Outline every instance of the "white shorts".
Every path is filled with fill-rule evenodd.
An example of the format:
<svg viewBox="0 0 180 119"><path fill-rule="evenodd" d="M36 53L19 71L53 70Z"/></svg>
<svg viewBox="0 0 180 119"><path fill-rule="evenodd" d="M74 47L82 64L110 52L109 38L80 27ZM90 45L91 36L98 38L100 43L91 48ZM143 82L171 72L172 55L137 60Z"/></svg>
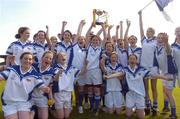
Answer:
<svg viewBox="0 0 180 119"><path fill-rule="evenodd" d="M158 75L159 73L158 68L156 67L149 67L147 68L146 69L151 72L149 73L152 75Z"/></svg>
<svg viewBox="0 0 180 119"><path fill-rule="evenodd" d="M38 107L48 107L48 101L47 97L41 97L35 98L37 97L34 97L31 99L32 105L36 105Z"/></svg>
<svg viewBox="0 0 180 119"><path fill-rule="evenodd" d="M84 86L86 83L86 75L78 75L80 76L76 77L77 81L77 84L80 86Z"/></svg>
<svg viewBox="0 0 180 119"><path fill-rule="evenodd" d="M86 84L91 85L97 85L102 84L102 73L100 69L98 68L96 69L95 69L87 71L86 76Z"/></svg>
<svg viewBox="0 0 180 119"><path fill-rule="evenodd" d="M141 95L136 93L137 92L132 91L128 91L126 94L126 107L131 108L137 107L135 108L138 109L144 109L145 107L145 100L144 96Z"/></svg>
<svg viewBox="0 0 180 119"><path fill-rule="evenodd" d="M73 92L69 91L61 91L59 92L54 94L55 104L55 109L70 108L71 108L71 93Z"/></svg>
<svg viewBox="0 0 180 119"><path fill-rule="evenodd" d="M22 111L26 111L30 112L30 108L32 107L31 103L29 101L27 102L6 102L6 105L3 105L2 108L3 112L5 117L16 113Z"/></svg>
<svg viewBox="0 0 180 119"><path fill-rule="evenodd" d="M122 95L120 91L110 91L112 92L107 92L107 94L105 96L105 103L106 107L111 108L121 108L122 106L122 104L123 100Z"/></svg>

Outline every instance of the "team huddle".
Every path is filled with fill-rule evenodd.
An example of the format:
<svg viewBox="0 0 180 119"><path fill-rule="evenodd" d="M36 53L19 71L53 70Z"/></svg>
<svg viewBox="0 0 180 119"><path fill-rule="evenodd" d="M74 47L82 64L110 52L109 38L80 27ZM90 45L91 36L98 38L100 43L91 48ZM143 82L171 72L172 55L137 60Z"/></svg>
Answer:
<svg viewBox="0 0 180 119"><path fill-rule="evenodd" d="M0 67L0 80L6 80L5 88L2 94L2 108L5 119L33 119L37 113L39 119L48 119L49 112L57 119L64 119L69 118L72 108L72 92L75 91L76 102L76 106L80 114L84 113L83 109L88 109L88 111L98 117L101 107L107 113L120 115L125 106L125 114L127 119L130 119L135 112L138 118L143 119L148 115L156 116L158 113L158 107L157 80L162 80L163 88L164 105L162 113L166 113L170 111L170 119L177 119L175 101L173 95L173 88L175 87L176 79L180 87L180 27L175 28L175 34L176 38L172 46L168 42L168 37L167 33L158 33L157 37L155 37L155 30L151 27L147 29L145 37L143 28L142 13L140 10L139 15L139 20L141 40L141 47L137 47L137 37L133 35L128 36L129 29L131 24L129 20L126 21L126 29L123 37L123 22L116 26L116 32L114 36L111 36L112 25L100 24L101 28L96 34L92 32L93 26L92 24L84 37L82 31L85 24L86 24L84 20L80 21L76 34L72 34L69 30L64 30L67 22L63 21L62 26L62 30L57 39L56 37L55 36L49 37L49 29L46 25L46 32L41 30L34 35L33 42L29 41L30 31L29 27L20 27L15 37L17 41L11 43L6 52L7 56L6 61L6 65ZM152 95L152 102L149 95L149 83L151 83Z"/></svg>

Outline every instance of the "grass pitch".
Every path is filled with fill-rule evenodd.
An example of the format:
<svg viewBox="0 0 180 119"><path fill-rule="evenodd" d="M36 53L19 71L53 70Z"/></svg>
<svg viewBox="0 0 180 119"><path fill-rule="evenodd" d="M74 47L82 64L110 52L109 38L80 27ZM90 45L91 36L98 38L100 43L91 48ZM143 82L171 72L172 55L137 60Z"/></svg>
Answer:
<svg viewBox="0 0 180 119"><path fill-rule="evenodd" d="M99 116L95 117L92 115L94 114L92 114L87 111L84 112L84 114L78 114L75 107L74 106L70 119L118 119L123 118L121 119L125 118L125 116L123 112L121 115L117 115L113 114L114 115L107 114L103 112L100 112ZM176 87L173 92L176 102L176 105L177 115L180 119L180 88L178 87ZM158 103L159 111L161 111L163 107L163 101L162 84L160 80L158 82ZM165 119L170 114L164 115L157 114L159 115L155 117L147 116L146 115L146 119ZM4 90L5 81L1 81L0 84L0 93L1 95L3 88ZM0 103L0 119L3 119L3 115L1 105L1 101ZM135 117L131 118L134 119L135 119ZM51 117L48 119L52 119ZM74 105L74 100L73 103Z"/></svg>

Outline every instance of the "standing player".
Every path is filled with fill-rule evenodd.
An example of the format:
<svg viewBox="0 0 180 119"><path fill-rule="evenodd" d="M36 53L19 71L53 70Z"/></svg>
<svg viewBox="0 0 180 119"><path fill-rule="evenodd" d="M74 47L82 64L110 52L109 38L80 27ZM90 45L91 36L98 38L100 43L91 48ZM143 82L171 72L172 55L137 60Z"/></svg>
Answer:
<svg viewBox="0 0 180 119"><path fill-rule="evenodd" d="M91 111L95 111L95 115L98 115L100 102L100 95L101 90L100 89L102 82L102 73L100 68L99 63L101 57L102 51L100 44L101 40L101 38L95 35L91 37L91 42L87 50L87 61L88 61L86 77L86 82L88 86L88 95L90 103L90 109ZM95 106L94 104L95 102Z"/></svg>
<svg viewBox="0 0 180 119"><path fill-rule="evenodd" d="M121 20L120 25L120 40L118 37L118 32L119 26L116 27L116 39L117 43L115 49L116 53L117 51L118 57L118 63L120 63L123 67L127 66L127 58L128 56L126 48L125 50L125 45L123 37L123 23ZM127 35L130 26L130 23L127 27L126 32ZM124 38L127 38L125 37L127 36L126 34Z"/></svg>
<svg viewBox="0 0 180 119"><path fill-rule="evenodd" d="M67 31L64 31L63 38L61 42L58 42L56 47L55 50L58 55L59 52L63 52L67 54L67 61L69 61L70 51L71 53L72 47L72 34L69 30L65 30Z"/></svg>
<svg viewBox="0 0 180 119"><path fill-rule="evenodd" d="M11 43L6 52L7 56L8 54L7 59L11 60L14 56L15 57L15 61L14 64L18 64L19 66L20 62L20 57L23 52L30 52L34 54L32 55L36 55L34 47L32 43L28 40L30 36L30 29L27 27L20 27L18 30L18 34L15 35L15 38L19 40L16 41Z"/></svg>
<svg viewBox="0 0 180 119"><path fill-rule="evenodd" d="M172 49L173 58L174 58L177 68L178 72L177 78L178 80L178 84L180 88L180 27L177 27L175 30L175 34L176 38L174 43L171 45Z"/></svg>
<svg viewBox="0 0 180 119"><path fill-rule="evenodd" d="M50 27L46 26L47 32L46 32L42 30L38 31L37 36L38 34L38 38L37 41L33 44L36 52L37 53L36 57L37 56L36 62L40 63L42 55L44 54L44 52L49 50L50 49L51 49L52 44L50 40L49 39L49 28Z"/></svg>
<svg viewBox="0 0 180 119"><path fill-rule="evenodd" d="M32 105L31 105L30 101L32 92L34 89L35 88L37 88L41 90L46 93L50 93L49 92L50 89L44 85L43 80L40 79L40 76L38 72L32 67L33 59L33 54L29 52L25 52L21 54L20 59L21 65L15 65L7 69L0 74L0 80L7 80L6 83L6 84L2 97L2 104L3 102L2 111L3 109L5 119L30 119L30 109Z"/></svg>
<svg viewBox="0 0 180 119"><path fill-rule="evenodd" d="M150 71L154 70L153 69L154 56L154 52L156 48L157 42L157 41L154 35L155 34L155 30L152 28L151 27L147 29L146 36L148 37L145 37L143 27L142 15L142 11L139 11L139 16L140 32L141 36L142 40L141 39L142 49L141 60L140 65L144 67ZM157 90L157 80L151 80L151 86L153 99L152 114L153 115L157 115L158 106L158 102L157 102L158 100L157 95L158 97ZM146 95L146 107L145 111L147 115L150 114L151 104L150 96L149 95L149 91L148 80L145 80L144 83L145 83Z"/></svg>
<svg viewBox="0 0 180 119"><path fill-rule="evenodd" d="M157 37L157 45L155 53L156 58L155 56L157 62L156 62L161 74L166 75L169 80L163 80L163 87L164 101L164 105L163 112L164 112L168 111L168 102L170 102L171 110L171 115L169 117L170 119L174 119L177 118L176 113L176 107L175 100L173 96L173 89L175 86L175 79L174 75L176 72L176 70L175 65L173 61L171 52L171 48L168 42L168 35L165 33L159 33Z"/></svg>

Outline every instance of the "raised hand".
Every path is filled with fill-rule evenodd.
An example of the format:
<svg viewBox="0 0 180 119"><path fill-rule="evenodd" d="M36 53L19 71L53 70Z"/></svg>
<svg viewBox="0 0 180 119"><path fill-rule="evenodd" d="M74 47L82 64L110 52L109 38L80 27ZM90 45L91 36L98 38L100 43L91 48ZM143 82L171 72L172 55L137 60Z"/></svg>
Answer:
<svg viewBox="0 0 180 119"><path fill-rule="evenodd" d="M63 21L62 23L64 27L65 26L67 25L67 21Z"/></svg>
<svg viewBox="0 0 180 119"><path fill-rule="evenodd" d="M126 18L126 23L128 27L131 25L131 21L127 19Z"/></svg>

